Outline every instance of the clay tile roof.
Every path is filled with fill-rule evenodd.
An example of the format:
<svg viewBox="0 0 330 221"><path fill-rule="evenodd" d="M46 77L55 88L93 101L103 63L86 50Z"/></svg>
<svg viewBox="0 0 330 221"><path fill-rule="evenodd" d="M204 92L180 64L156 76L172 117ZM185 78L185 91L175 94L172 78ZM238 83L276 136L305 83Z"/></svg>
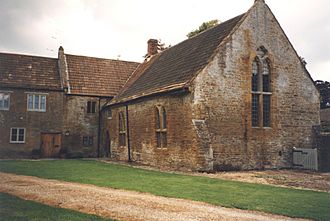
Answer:
<svg viewBox="0 0 330 221"><path fill-rule="evenodd" d="M140 63L124 61L90 57L83 56L71 55L66 54L67 65L68 67L70 85L72 94L96 95L101 96L115 96L125 83L128 78L133 72L137 67Z"/></svg>
<svg viewBox="0 0 330 221"><path fill-rule="evenodd" d="M218 25L194 37L188 39L162 52L154 57L146 64L141 64L142 67L135 71L133 75L119 95L116 98L115 102L120 102L149 94L156 93L164 89L170 90L175 88L182 87L192 79L198 71L205 67L214 52L225 37L228 36L236 25L242 18L245 15L243 14Z"/></svg>
<svg viewBox="0 0 330 221"><path fill-rule="evenodd" d="M61 90L61 85L60 78L57 66L57 59L43 57L24 55L4 53L0 53L0 88L6 87L13 88L23 88L38 89L57 90Z"/></svg>

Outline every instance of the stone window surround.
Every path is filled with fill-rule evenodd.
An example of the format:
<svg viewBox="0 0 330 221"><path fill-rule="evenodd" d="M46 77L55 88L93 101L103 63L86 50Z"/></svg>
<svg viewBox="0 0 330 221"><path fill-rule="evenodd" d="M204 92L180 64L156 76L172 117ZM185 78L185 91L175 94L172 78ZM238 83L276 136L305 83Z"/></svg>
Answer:
<svg viewBox="0 0 330 221"><path fill-rule="evenodd" d="M10 143L17 144L23 144L25 143L26 133L26 128L20 127L13 127L11 128L10 129ZM15 128L17 131L16 140L12 140L12 133ZM19 131L22 130L24 131L23 136L23 140L20 141L19 138Z"/></svg>
<svg viewBox="0 0 330 221"><path fill-rule="evenodd" d="M258 96L258 107L257 114L258 120L257 125L253 125L253 118L255 117L253 114L254 110L252 106L251 109L251 124L252 128L256 128L271 129L271 98L272 94L271 89L271 61L267 55L268 51L262 46L257 49L257 55L253 61L252 65L252 69L251 74L252 72L251 93L251 105L256 96ZM255 66L254 67L255 62L257 69L257 90L254 90L254 86L253 77ZM264 98L269 96L268 101L268 108L265 107ZM267 80L268 85L265 85L263 78L264 74L268 76ZM264 110L269 109L265 116ZM264 124L266 120L266 126ZM264 118L267 116L267 119ZM264 91L265 89L266 87L266 91Z"/></svg>
<svg viewBox="0 0 330 221"><path fill-rule="evenodd" d="M3 96L8 95L9 95L8 100L8 107L4 107L4 100L0 95L0 99L3 99L2 106L0 106L0 110L8 111L10 108L10 99L11 93L14 93L11 91L0 91L0 94L3 94Z"/></svg>
<svg viewBox="0 0 330 221"><path fill-rule="evenodd" d="M46 112L47 108L47 97L48 93L31 92L25 92L26 95L27 93L27 111L44 112ZM37 108L34 107L35 103L34 100L35 102L35 96L39 96L39 107ZM32 102L33 107L31 108L29 108L29 96L32 95L33 97L33 104ZM45 102L44 109L41 108L41 101L43 95L45 98Z"/></svg>
<svg viewBox="0 0 330 221"><path fill-rule="evenodd" d="M87 102L87 113L90 114L95 114L96 112L96 101L90 100L88 101Z"/></svg>
<svg viewBox="0 0 330 221"><path fill-rule="evenodd" d="M83 145L86 146L93 146L93 136L83 136L83 140L81 141L83 141Z"/></svg>

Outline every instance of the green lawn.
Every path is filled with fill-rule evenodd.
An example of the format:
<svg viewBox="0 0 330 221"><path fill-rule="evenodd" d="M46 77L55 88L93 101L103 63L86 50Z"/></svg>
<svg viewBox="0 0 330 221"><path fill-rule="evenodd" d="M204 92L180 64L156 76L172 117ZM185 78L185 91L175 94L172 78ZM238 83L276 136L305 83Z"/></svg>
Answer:
<svg viewBox="0 0 330 221"><path fill-rule="evenodd" d="M0 171L41 177L96 185L121 189L133 190L143 192L148 192L157 195L172 197L189 199L207 202L212 204L243 209L256 210L295 217L299 217L310 218L318 220L330 220L330 193L284 188L258 184L253 184L202 177L175 174L132 168L127 166L105 163L89 160L57 160L35 161L9 161L0 161Z"/></svg>
<svg viewBox="0 0 330 221"><path fill-rule="evenodd" d="M70 210L52 207L31 201L24 200L14 196L2 193L0 193L0 220L3 221L56 221L112 221L109 219L104 219L97 216L85 214L77 212Z"/></svg>

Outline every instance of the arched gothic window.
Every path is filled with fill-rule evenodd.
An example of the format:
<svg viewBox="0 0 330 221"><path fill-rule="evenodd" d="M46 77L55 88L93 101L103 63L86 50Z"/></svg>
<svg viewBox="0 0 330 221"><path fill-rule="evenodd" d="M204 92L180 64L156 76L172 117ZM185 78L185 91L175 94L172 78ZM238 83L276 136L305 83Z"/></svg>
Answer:
<svg viewBox="0 0 330 221"><path fill-rule="evenodd" d="M272 96L271 89L271 67L269 59L267 57L267 50L265 49L260 51L258 51L258 55L252 63L252 71L251 82L252 88L251 115L252 127L271 127L271 94Z"/></svg>
<svg viewBox="0 0 330 221"><path fill-rule="evenodd" d="M156 133L157 147L160 148L165 148L167 145L167 121L166 112L165 108L161 106L157 106L156 108L155 106L156 128Z"/></svg>

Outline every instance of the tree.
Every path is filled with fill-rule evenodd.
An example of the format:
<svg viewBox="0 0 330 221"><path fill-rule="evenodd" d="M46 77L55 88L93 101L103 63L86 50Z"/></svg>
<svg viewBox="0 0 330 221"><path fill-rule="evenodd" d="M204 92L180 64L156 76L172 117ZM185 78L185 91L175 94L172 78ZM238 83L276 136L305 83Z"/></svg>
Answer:
<svg viewBox="0 0 330 221"><path fill-rule="evenodd" d="M321 109L326 108L330 108L330 82L320 80L316 80L315 83L316 87L319 89L320 93L320 105Z"/></svg>
<svg viewBox="0 0 330 221"><path fill-rule="evenodd" d="M199 28L190 32L186 35L189 39L190 38L202 32L219 24L221 22L217 19L213 19L215 20L211 20L207 22L203 22L202 25L199 26Z"/></svg>

